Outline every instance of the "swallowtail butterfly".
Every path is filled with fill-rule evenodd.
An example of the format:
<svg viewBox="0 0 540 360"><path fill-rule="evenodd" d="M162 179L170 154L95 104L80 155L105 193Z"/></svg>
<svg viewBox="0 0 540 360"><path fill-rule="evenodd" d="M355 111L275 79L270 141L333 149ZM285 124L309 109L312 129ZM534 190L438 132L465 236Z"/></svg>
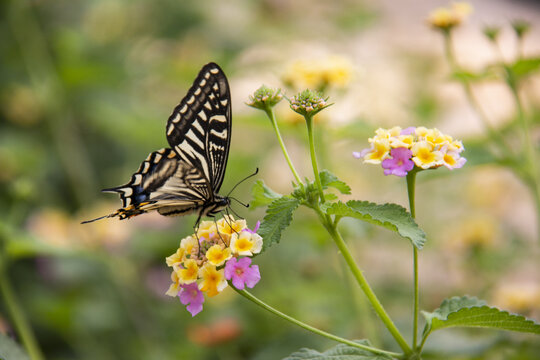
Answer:
<svg viewBox="0 0 540 360"><path fill-rule="evenodd" d="M198 214L197 225L203 216L213 216L230 205L229 197L218 195L224 176L228 157L231 134L231 105L229 85L226 76L217 64L209 63L202 68L190 89L169 118L166 127L166 135L170 148L163 148L149 154L127 184L103 190L105 192L117 192L122 200L122 207L113 213L82 223L86 223L105 218L119 217L121 220L151 211L156 210L162 215L170 216L194 213Z"/></svg>

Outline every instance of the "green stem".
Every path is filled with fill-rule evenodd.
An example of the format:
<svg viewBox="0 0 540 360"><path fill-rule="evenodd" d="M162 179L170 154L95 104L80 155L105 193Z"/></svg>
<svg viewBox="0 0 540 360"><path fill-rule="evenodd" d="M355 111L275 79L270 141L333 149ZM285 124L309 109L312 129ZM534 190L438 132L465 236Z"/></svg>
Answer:
<svg viewBox="0 0 540 360"><path fill-rule="evenodd" d="M285 158L294 177L298 185L303 184L291 160L284 143L279 130L275 116L275 114L272 107L269 107L264 110L271 122L277 138Z"/></svg>
<svg viewBox="0 0 540 360"><path fill-rule="evenodd" d="M414 297L413 320L413 337L412 346L415 350L417 345L418 327L419 301L419 291L418 268L418 252L417 248L413 245L413 264L414 286ZM410 213L414 220L415 216L415 183L417 171L414 169L408 173L406 178L407 182L407 188Z"/></svg>
<svg viewBox="0 0 540 360"><path fill-rule="evenodd" d="M408 355L412 353L411 349L385 310L368 283L362 272L357 266L345 242L336 227L336 224L332 222L330 217L327 215L323 215L320 209L316 209L323 224L331 236L340 251L353 275L377 314L406 355Z"/></svg>
<svg viewBox="0 0 540 360"><path fill-rule="evenodd" d="M270 312L294 324L314 333L332 340L365 350L375 354L386 355L397 358L403 358L403 354L400 354L386 351L354 342L337 336L326 332L306 324L292 317L281 312L265 303L246 290L239 290L232 286L231 287L239 294Z"/></svg>
<svg viewBox="0 0 540 360"><path fill-rule="evenodd" d="M314 141L313 128L313 117L309 115L304 115L307 124L310 153L311 160L314 173L315 180L319 191L319 195L322 203L326 202L320 178L319 173L315 151Z"/></svg>
<svg viewBox="0 0 540 360"><path fill-rule="evenodd" d="M524 143L523 154L525 161L525 165L523 173L524 179L531 189L533 194L536 207L538 236L540 239L540 181L537 166L537 160L534 145L531 136L530 125L525 113L519 94L517 81L510 69L507 69L508 77L507 82L511 90L517 110L518 116L518 120L521 126L523 142Z"/></svg>
<svg viewBox="0 0 540 360"><path fill-rule="evenodd" d="M0 289L7 309L13 322L15 328L20 337L23 344L28 354L32 360L43 360L44 357L33 332L21 307L20 308L20 303L5 272L5 268L6 264L5 263L1 265L0 274Z"/></svg>
<svg viewBox="0 0 540 360"><path fill-rule="evenodd" d="M491 122L473 93L472 86L468 80L465 79L460 82L462 83L467 100L482 122L488 133L492 142L505 148L501 152L503 156L507 156L513 153L513 149L507 144L505 139L501 135L491 124ZM460 67L455 56L452 43L451 31L449 30L444 33L445 54L452 72L455 73L459 71Z"/></svg>

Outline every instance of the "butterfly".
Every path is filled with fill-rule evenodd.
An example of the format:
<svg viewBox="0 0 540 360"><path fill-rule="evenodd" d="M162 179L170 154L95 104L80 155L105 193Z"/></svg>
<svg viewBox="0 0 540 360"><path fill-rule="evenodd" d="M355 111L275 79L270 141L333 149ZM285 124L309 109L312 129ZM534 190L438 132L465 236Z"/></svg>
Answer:
<svg viewBox="0 0 540 360"><path fill-rule="evenodd" d="M83 222L87 223L106 218L117 217L122 220L155 210L164 216L185 215L193 213L198 215L196 226L203 216L213 216L230 205L230 198L218 194L224 178L228 158L231 135L231 102L228 80L220 67L213 62L202 67L192 86L168 119L166 127L166 135L170 148L163 148L149 154L127 184L102 190L104 192L114 192L119 194L122 201L122 207L113 213Z"/></svg>

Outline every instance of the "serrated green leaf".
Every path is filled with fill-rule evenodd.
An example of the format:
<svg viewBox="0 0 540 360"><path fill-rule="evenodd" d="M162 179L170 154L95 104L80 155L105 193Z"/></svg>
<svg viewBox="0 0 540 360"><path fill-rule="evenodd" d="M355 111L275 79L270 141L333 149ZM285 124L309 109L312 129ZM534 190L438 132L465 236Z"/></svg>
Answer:
<svg viewBox="0 0 540 360"><path fill-rule="evenodd" d="M251 207L254 208L262 206L265 206L269 204L273 201L281 197L281 194L275 192L267 186L265 184L263 180L259 180L252 186L252 195L253 199L250 204Z"/></svg>
<svg viewBox="0 0 540 360"><path fill-rule="evenodd" d="M0 333L0 359L4 360L30 360L29 356L23 351L19 344L18 344L10 338Z"/></svg>
<svg viewBox="0 0 540 360"><path fill-rule="evenodd" d="M529 333L540 334L540 324L523 316L515 314L493 307L487 306L485 302L474 297L463 296L446 299L442 302L441 306L432 313L422 312L425 318L427 323L424 329L424 339L433 331L450 327L478 327Z"/></svg>
<svg viewBox="0 0 540 360"><path fill-rule="evenodd" d="M274 243L278 243L281 237L281 233L291 222L293 213L300 204L300 200L290 197L284 196L273 201L268 207L264 218L258 232L263 237L263 251Z"/></svg>
<svg viewBox="0 0 540 360"><path fill-rule="evenodd" d="M334 174L327 170L324 170L319 173L322 187L326 189L326 188L331 187L335 188L343 194L350 194L351 192L351 188L344 182L338 179Z"/></svg>
<svg viewBox="0 0 540 360"><path fill-rule="evenodd" d="M284 360L387 360L393 358L383 355L378 355L359 348L344 344L340 344L322 353L312 349L303 348L283 359ZM362 340L360 341L354 341L361 344L369 346L369 342Z"/></svg>
<svg viewBox="0 0 540 360"><path fill-rule="evenodd" d="M365 201L350 200L346 203L340 202L335 203L326 208L326 213L330 215L338 215L344 217L351 217L384 227L393 231L395 231L403 237L409 239L415 248L422 249L426 240L425 233L418 226L406 209L396 204L385 204L381 205Z"/></svg>

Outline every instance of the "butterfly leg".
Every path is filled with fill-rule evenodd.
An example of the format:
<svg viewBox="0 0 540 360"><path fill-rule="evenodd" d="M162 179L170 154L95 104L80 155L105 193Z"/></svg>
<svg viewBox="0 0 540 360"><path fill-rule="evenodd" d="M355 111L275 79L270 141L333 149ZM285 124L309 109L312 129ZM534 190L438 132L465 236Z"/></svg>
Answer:
<svg viewBox="0 0 540 360"><path fill-rule="evenodd" d="M198 232L202 215L202 211L201 213L200 211L197 219L193 227L195 236L197 240L198 248L198 257L202 256L201 255L201 243L200 239L198 235Z"/></svg>

